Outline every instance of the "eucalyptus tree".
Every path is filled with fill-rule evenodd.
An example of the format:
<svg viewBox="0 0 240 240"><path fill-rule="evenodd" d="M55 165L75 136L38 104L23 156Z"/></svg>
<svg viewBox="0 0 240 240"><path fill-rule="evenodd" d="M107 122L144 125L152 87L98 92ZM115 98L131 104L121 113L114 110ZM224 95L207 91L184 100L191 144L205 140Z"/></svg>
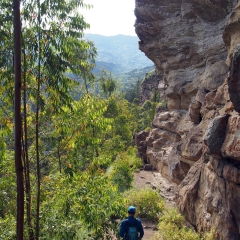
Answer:
<svg viewBox="0 0 240 240"><path fill-rule="evenodd" d="M31 99L31 107L35 116L30 124L35 125L35 150L32 152L35 153L37 174L37 191L35 233L35 237L39 238L40 201L41 185L41 176L40 155L41 147L40 140L43 140L40 133L44 132L42 119L44 119L45 109L47 105L51 105L52 109L51 115L58 114L61 110L63 106L67 106L71 109L73 100L70 92L75 83L64 74L68 71L74 72L76 63L82 66L85 66L84 71L86 76L90 75L93 65L89 63L94 61L95 51L91 43L82 40L83 32L88 26L83 17L79 12L80 7L89 7L82 2L84 1L72 0L66 0L58 1L48 0L44 1L36 0L37 1L24 2L22 11L23 21L23 26L22 31L25 49L23 49L24 59L24 75L26 80L23 89L25 90L24 105L26 106L27 102ZM26 107L24 107L25 125L25 136L28 132L26 126L28 113ZM28 156L28 145L25 140L25 156ZM75 56L77 51L81 58Z"/></svg>
<svg viewBox="0 0 240 240"><path fill-rule="evenodd" d="M22 155L21 146L21 32L20 9L20 0L14 0L13 3L14 27L14 76L15 80L14 89L14 112L15 134L15 165L17 181L17 232L16 230L17 236L17 240L23 240L24 226L23 227L24 221L24 187L23 172L23 168L21 156Z"/></svg>
<svg viewBox="0 0 240 240"><path fill-rule="evenodd" d="M8 141L13 135L12 129L14 126L15 134L15 144L13 149L15 149L15 165L17 189L17 197L16 201L17 205L17 229L16 233L17 239L23 239L23 230L24 208L24 199L23 176L23 168L21 158L21 117L20 113L21 93L21 35L20 8L20 1L16 0L12 1L8 0L2 0L0 7L0 75L1 87L0 91L1 95L0 100L0 116L1 128L0 132L1 134L0 141L1 149L0 158L1 156L0 162L5 160L4 157L6 150L10 146L6 146L6 137ZM6 210L2 208L3 216Z"/></svg>

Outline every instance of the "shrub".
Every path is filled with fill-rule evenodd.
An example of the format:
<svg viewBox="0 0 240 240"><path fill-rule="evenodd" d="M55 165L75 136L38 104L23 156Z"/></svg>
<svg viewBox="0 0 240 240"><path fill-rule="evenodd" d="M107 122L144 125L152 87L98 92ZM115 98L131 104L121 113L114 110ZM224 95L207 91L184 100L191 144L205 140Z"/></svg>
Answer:
<svg viewBox="0 0 240 240"><path fill-rule="evenodd" d="M153 190L149 188L146 188L141 190L137 189L134 189L127 192L125 194L127 200L127 204L136 206L137 210L136 215L139 217L146 218L150 220L158 220L159 214L163 211L164 207L164 201L156 190Z"/></svg>
<svg viewBox="0 0 240 240"><path fill-rule="evenodd" d="M122 192L131 188L133 180L133 170L130 166L128 159L127 159L120 158L116 160L113 166L113 168L112 173L110 177L113 184L117 186L119 191Z"/></svg>
<svg viewBox="0 0 240 240"><path fill-rule="evenodd" d="M80 239L102 239L105 233L111 231L117 233L118 229L118 223L116 219L122 219L125 214L125 207L123 198L118 192L116 187L112 185L109 179L101 169L97 170L94 173L89 169L83 172L76 172L71 179L67 177L63 178L61 174L57 175L52 175L47 185L42 186L43 193L45 193L44 200L41 206L41 239Z"/></svg>
<svg viewBox="0 0 240 240"><path fill-rule="evenodd" d="M134 98L133 100L133 104L138 105L140 104L140 102L139 98Z"/></svg>
<svg viewBox="0 0 240 240"><path fill-rule="evenodd" d="M167 104L167 100L165 99L164 98L161 102L160 101L156 107L156 112L158 112L162 110L167 110L168 109Z"/></svg>
<svg viewBox="0 0 240 240"><path fill-rule="evenodd" d="M129 161L130 166L135 170L141 168L143 164L142 165L142 160L138 157L137 156L137 151L136 147L129 147L127 151L127 157Z"/></svg>
<svg viewBox="0 0 240 240"><path fill-rule="evenodd" d="M142 106L141 110L143 111L147 111L152 108L152 102L150 100L146 100Z"/></svg>
<svg viewBox="0 0 240 240"><path fill-rule="evenodd" d="M16 221L14 216L13 215L9 215L4 218L4 219L0 217L0 227L1 239L8 240L16 239Z"/></svg>
<svg viewBox="0 0 240 240"><path fill-rule="evenodd" d="M155 71L155 69L152 70L146 74L145 78L144 78L143 82L148 82L148 79L152 77L154 75Z"/></svg>
<svg viewBox="0 0 240 240"><path fill-rule="evenodd" d="M184 217L174 208L170 208L165 210L167 211L160 217L159 226L159 230L163 240L176 240L180 239L189 240L196 240L200 239L198 234L196 233L191 229L186 227Z"/></svg>
<svg viewBox="0 0 240 240"><path fill-rule="evenodd" d="M142 165L141 159L136 156L136 148L132 147L129 147L126 153L121 153L112 166L111 172L110 175L111 180L114 185L118 186L118 191L123 192L131 188L134 176L133 173L134 170L140 168Z"/></svg>
<svg viewBox="0 0 240 240"><path fill-rule="evenodd" d="M214 232L212 231L209 233L200 234L195 232L194 230L186 226L184 217L179 213L177 209L173 208L168 208L170 209L166 209L165 213L160 217L158 226L159 228L159 232L155 234L154 238L151 240L180 240L178 239L187 240L213 240L214 238Z"/></svg>
<svg viewBox="0 0 240 240"><path fill-rule="evenodd" d="M202 238L204 240L212 240L216 239L216 232L213 230L212 230L209 232L203 233Z"/></svg>

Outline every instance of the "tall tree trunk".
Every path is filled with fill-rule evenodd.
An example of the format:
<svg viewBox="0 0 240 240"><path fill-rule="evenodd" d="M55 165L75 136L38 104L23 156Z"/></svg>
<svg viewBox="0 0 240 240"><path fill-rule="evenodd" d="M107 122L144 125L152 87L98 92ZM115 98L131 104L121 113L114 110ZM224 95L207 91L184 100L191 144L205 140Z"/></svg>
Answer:
<svg viewBox="0 0 240 240"><path fill-rule="evenodd" d="M15 76L14 97L14 110L15 132L15 165L17 181L17 227L16 232L17 236L17 240L23 240L24 224L24 189L23 172L23 168L21 156L22 156L21 151L21 32L20 9L20 0L13 0L14 27L14 72Z"/></svg>
<svg viewBox="0 0 240 240"><path fill-rule="evenodd" d="M40 44L41 38L41 29L40 31L41 26L41 22L40 5L40 0L38 0L38 54L38 68L37 87L37 97L36 116L36 151L37 171L37 198L36 217L36 225L35 229L36 233L36 239L39 239L39 231L40 203L40 194L41 188L40 184L41 179L40 172L40 166L39 147L39 120L40 100L40 96L41 68L41 42Z"/></svg>
<svg viewBox="0 0 240 240"><path fill-rule="evenodd" d="M28 229L28 234L29 240L34 240L34 235L32 226L31 215L31 192L30 173L29 161L28 146L28 138L27 119L27 92L26 94L27 88L26 78L27 66L25 50L25 43L23 39L22 38L23 49L24 49L23 53L24 65L24 73L23 80L24 78L23 89L23 94L24 114L24 120L23 118L24 125L23 127L24 137L22 141L24 143L23 146L24 155L23 153L24 162L25 182L26 202L27 217Z"/></svg>
<svg viewBox="0 0 240 240"><path fill-rule="evenodd" d="M39 110L40 86L40 67L37 68L39 68L38 79L37 101L36 116L36 152L37 170L37 200L36 217L36 239L39 239L39 226L40 208L40 189L41 191L40 184L40 177L41 179L40 172L40 165L39 148Z"/></svg>

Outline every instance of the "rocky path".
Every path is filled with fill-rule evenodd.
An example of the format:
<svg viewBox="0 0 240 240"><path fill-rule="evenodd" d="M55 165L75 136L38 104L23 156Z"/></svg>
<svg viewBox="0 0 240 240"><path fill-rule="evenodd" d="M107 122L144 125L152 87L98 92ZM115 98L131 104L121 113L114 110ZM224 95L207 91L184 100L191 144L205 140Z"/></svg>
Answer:
<svg viewBox="0 0 240 240"><path fill-rule="evenodd" d="M156 189L162 197L166 200L166 204L173 205L174 205L175 193L174 188L175 190L175 186L161 175L159 172L150 171L146 171L142 170L142 171L135 173L134 182L134 187L140 189L147 187L151 187L152 189ZM145 232L143 240L150 240L154 235L157 230L157 223L152 222L145 219L141 219L144 228L144 232Z"/></svg>

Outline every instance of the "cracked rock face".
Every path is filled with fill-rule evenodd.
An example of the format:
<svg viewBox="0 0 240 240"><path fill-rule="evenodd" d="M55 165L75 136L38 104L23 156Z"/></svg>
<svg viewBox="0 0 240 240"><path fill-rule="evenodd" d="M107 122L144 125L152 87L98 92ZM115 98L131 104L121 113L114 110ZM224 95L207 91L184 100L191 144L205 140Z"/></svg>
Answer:
<svg viewBox="0 0 240 240"><path fill-rule="evenodd" d="M137 19L135 25L136 32L140 40L139 47L154 63L163 84L168 106L168 111L156 113L152 123L152 129L141 142L139 146L140 155L144 157L144 162L160 172L177 186L178 196L177 201L179 208L193 226L200 231L206 231L212 228L216 230L218 240L240 239L240 190L239 186L240 172L240 84L240 1L234 0L136 0L135 14ZM142 139L143 132L135 135L135 139ZM161 95L162 89L158 86Z"/></svg>
<svg viewBox="0 0 240 240"><path fill-rule="evenodd" d="M136 32L140 39L139 46L142 51L153 61L160 74L163 74L163 79L168 86L166 92L168 99L168 104L169 110L182 109L188 109L192 97L196 96L196 91L202 84L209 91L221 85L225 79L228 69L224 62L227 56L227 52L222 38L222 34L229 14L229 10L233 7L232 1L210 1L214 3L205 0L199 1L188 0L182 1L178 0L162 1L137 0L136 5L135 14L137 18L135 26ZM220 71L217 75L215 71L216 67ZM209 81L210 77L212 81Z"/></svg>

